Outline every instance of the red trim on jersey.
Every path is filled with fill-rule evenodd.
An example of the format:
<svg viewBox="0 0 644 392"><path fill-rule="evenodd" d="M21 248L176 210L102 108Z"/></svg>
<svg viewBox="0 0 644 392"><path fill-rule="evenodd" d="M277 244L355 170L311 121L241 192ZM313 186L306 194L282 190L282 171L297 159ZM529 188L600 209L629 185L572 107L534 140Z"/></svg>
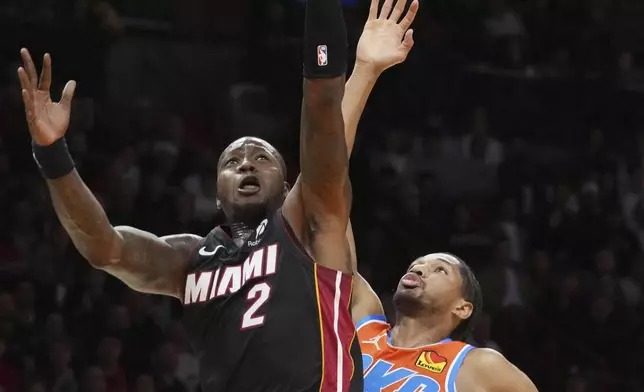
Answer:
<svg viewBox="0 0 644 392"><path fill-rule="evenodd" d="M353 359L350 352L351 344L355 334L355 330L349 310L352 285L352 276L315 264L315 281L321 333L322 361L322 374L320 386L320 392L343 392L348 390L354 370Z"/></svg>

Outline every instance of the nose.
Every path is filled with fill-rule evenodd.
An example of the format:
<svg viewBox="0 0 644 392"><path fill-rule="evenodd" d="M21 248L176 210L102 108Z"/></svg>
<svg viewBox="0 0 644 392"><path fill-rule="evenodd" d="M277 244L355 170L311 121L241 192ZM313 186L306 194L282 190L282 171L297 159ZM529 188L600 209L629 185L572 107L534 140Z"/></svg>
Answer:
<svg viewBox="0 0 644 392"><path fill-rule="evenodd" d="M422 277L424 276L423 272L421 268L416 267L411 270L411 272L416 274Z"/></svg>
<svg viewBox="0 0 644 392"><path fill-rule="evenodd" d="M254 172L256 168L255 167L253 163L248 159L244 158L240 165L238 167L238 171L243 172L241 173L248 172Z"/></svg>

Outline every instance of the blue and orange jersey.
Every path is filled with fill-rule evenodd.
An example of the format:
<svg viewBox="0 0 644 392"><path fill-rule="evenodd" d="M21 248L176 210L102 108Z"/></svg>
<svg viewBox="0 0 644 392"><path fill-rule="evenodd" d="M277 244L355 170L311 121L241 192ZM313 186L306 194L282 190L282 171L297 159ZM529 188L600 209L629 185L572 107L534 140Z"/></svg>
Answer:
<svg viewBox="0 0 644 392"><path fill-rule="evenodd" d="M387 323L385 317L380 315L374 315L365 318L356 324L357 334L362 352L364 373L364 392L414 392L418 391L429 392L455 392L455 382L457 373L466 355L474 347L465 343L446 339L434 344L413 348L400 348L392 345L390 335L391 326Z"/></svg>

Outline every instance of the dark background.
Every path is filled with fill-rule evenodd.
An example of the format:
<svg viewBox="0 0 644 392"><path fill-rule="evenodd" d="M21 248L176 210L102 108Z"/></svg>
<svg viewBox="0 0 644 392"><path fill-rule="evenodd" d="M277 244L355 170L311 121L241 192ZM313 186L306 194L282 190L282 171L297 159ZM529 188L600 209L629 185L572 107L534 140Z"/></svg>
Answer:
<svg viewBox="0 0 644 392"><path fill-rule="evenodd" d="M541 391L643 391L644 219L642 162L644 149L643 73L644 1L633 0L423 0L415 26L416 45L406 62L382 75L364 113L352 161L353 215L361 272L372 283L390 312L392 291L403 270L415 257L433 251L452 251L473 265L484 291L485 315L477 322L476 344L498 349L532 378ZM113 224L129 224L160 235L183 232L203 235L221 219L214 202L215 166L219 151L237 136L252 135L266 138L283 151L293 176L297 173L298 127L301 75L299 52L303 9L298 1L114 0L3 0L0 6L0 304L0 391L195 391L198 367L178 323L181 308L177 301L134 293L112 278L91 269L76 252L54 216L45 186L33 164L16 74L20 47L28 46L37 59L46 51L52 53L57 92L70 77L79 81L68 140L82 177L104 204ZM346 15L353 49L367 14L368 3L347 0Z"/></svg>

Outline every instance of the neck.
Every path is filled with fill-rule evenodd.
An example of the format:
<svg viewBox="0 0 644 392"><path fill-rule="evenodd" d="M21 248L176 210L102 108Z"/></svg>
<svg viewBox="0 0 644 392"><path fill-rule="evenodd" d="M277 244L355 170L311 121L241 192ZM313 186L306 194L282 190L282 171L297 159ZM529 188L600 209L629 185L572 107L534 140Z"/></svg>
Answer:
<svg viewBox="0 0 644 392"><path fill-rule="evenodd" d="M232 223L230 226L232 236L233 240L237 243L243 243L252 231L246 224L242 223Z"/></svg>
<svg viewBox="0 0 644 392"><path fill-rule="evenodd" d="M431 316L423 318L413 318L398 314L396 324L391 333L391 339L394 346L406 348L413 348L436 343L448 337L451 332L451 327L445 324L444 320L440 320L435 316Z"/></svg>

